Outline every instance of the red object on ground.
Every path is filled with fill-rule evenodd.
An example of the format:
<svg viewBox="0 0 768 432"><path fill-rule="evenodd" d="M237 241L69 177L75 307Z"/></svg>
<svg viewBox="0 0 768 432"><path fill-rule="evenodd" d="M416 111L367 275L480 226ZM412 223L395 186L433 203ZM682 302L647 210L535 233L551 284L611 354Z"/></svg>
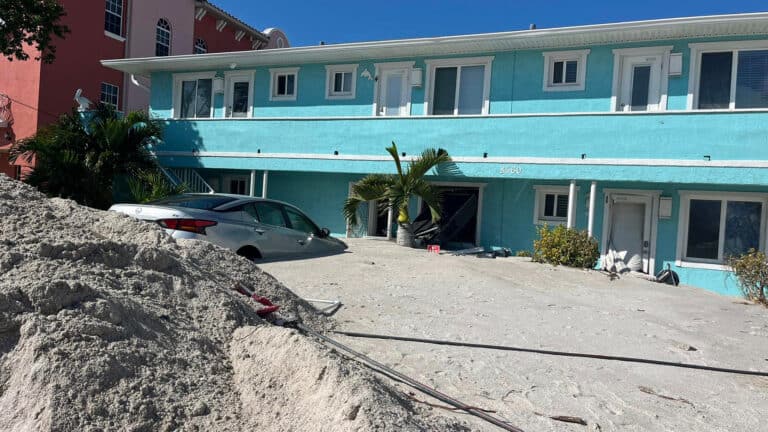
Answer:
<svg viewBox="0 0 768 432"><path fill-rule="evenodd" d="M270 300L265 297L260 296L250 291L249 289L238 283L236 283L233 289L241 294L249 297L266 307L256 310L257 315L261 317L265 317L270 314L279 310L280 306L273 304Z"/></svg>
<svg viewBox="0 0 768 432"><path fill-rule="evenodd" d="M428 245L427 247L427 251L433 253L439 254L440 252L440 245Z"/></svg>

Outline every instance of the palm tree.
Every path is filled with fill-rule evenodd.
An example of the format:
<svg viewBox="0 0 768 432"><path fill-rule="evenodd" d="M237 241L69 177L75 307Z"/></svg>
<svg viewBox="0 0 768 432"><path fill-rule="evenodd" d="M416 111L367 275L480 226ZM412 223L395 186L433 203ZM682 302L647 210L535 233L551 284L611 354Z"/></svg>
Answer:
<svg viewBox="0 0 768 432"><path fill-rule="evenodd" d="M398 224L397 241L399 245L412 246L412 234L410 230L410 219L408 208L410 198L414 196L420 197L430 210L433 223L439 222L441 215L441 193L438 189L425 180L425 175L433 169L449 165L452 161L446 150L440 149L425 149L421 155L408 163L407 170L403 171L397 146L393 141L391 146L385 149L391 155L395 163L397 174L372 174L368 175L353 185L351 195L345 202L343 210L344 215L349 225L355 227L358 223L358 209L361 203L365 202L374 201L378 203L378 211L382 213L387 212L390 207L398 212Z"/></svg>
<svg viewBox="0 0 768 432"><path fill-rule="evenodd" d="M156 161L149 148L158 142L161 132L160 124L142 112L134 112L121 116L108 106L99 104L94 112L82 113L74 112L63 116L56 122L40 130L33 136L19 142L11 151L11 160L23 158L34 162L34 169L24 180L49 195L73 199L79 203L98 208L107 208L112 203L114 181L120 177L129 177L142 170L156 168Z"/></svg>

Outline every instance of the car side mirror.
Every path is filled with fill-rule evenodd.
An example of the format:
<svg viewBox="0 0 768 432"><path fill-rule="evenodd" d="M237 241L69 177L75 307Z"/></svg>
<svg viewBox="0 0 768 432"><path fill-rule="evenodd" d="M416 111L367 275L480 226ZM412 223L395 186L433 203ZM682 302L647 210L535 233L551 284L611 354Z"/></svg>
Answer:
<svg viewBox="0 0 768 432"><path fill-rule="evenodd" d="M319 237L321 238L325 238L330 236L330 232L328 228L322 228L320 231Z"/></svg>

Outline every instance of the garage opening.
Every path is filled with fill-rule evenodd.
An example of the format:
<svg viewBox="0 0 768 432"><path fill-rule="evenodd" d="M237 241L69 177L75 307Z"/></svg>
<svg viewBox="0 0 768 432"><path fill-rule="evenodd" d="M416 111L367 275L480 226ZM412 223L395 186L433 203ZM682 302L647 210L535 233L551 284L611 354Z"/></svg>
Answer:
<svg viewBox="0 0 768 432"><path fill-rule="evenodd" d="M422 202L419 214L413 222L414 235L423 239L426 244L439 244L443 249L452 250L462 249L475 246L478 242L478 214L480 199L480 187L452 186L437 186L442 193L442 217L437 225L431 223L431 216L428 206Z"/></svg>

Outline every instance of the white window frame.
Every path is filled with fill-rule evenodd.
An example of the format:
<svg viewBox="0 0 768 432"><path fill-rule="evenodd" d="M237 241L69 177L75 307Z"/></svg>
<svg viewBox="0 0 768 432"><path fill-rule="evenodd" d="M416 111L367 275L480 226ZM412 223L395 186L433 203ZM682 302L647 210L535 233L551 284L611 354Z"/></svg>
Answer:
<svg viewBox="0 0 768 432"><path fill-rule="evenodd" d="M200 38L196 38L195 41L193 49L193 53L198 55L203 54L207 54L208 52L208 48L207 43L204 39Z"/></svg>
<svg viewBox="0 0 768 432"><path fill-rule="evenodd" d="M172 47L173 35L172 27L169 20L165 18L159 18L156 23L155 32L155 56L157 56L157 44L158 44L168 47L168 52L167 56L173 55L172 51ZM160 43L158 31L163 30L168 33L168 43L167 45ZM168 25L167 29L160 26L161 21L163 21Z"/></svg>
<svg viewBox="0 0 768 432"><path fill-rule="evenodd" d="M119 14L112 11L107 7L105 2L105 13L110 14L119 18L120 24L120 33L115 33L105 29L105 35L113 37L119 40L125 41L122 36L124 24L123 21L123 16L125 5L123 0L116 0L120 5L120 9L121 13Z"/></svg>
<svg viewBox="0 0 768 432"><path fill-rule="evenodd" d="M619 111L619 101L621 90L623 72L623 65L625 57L630 57L647 55L651 56L658 55L662 56L660 75L660 95L659 99L658 110L654 111L641 111L644 112L659 112L667 111L668 100L669 68L670 57L673 46L656 46L649 47L618 49L613 49L614 59L611 104L610 112L615 112Z"/></svg>
<svg viewBox="0 0 768 432"><path fill-rule="evenodd" d="M292 68L273 68L269 69L270 73L270 101L296 101L298 92L298 79L299 67L294 67ZM294 75L294 91L292 95L277 95L276 88L278 80L278 77L283 75Z"/></svg>
<svg viewBox="0 0 768 432"><path fill-rule="evenodd" d="M710 111L716 111L724 109L701 109L697 108L698 104L700 77L701 56L703 53L718 52L733 52L732 62L731 85L731 90L728 110L758 110L767 108L736 108L735 103L737 83L738 55L740 51L768 50L768 40L752 40L749 41L713 42L707 43L689 43L690 53L689 83L687 105L687 110Z"/></svg>
<svg viewBox="0 0 768 432"><path fill-rule="evenodd" d="M179 116L181 110L182 86L182 81L188 81L204 79L209 79L214 80L215 76L215 72L202 72L200 73L185 73L173 74L173 106L171 112L171 118L183 118ZM211 101L210 105L211 113L209 118L214 118L214 97L213 84L212 82ZM195 120L206 119L204 118L198 118L194 117L187 119Z"/></svg>
<svg viewBox="0 0 768 432"><path fill-rule="evenodd" d="M563 225L567 224L567 216L562 218L556 217L550 217L544 216L545 197L549 194L569 196L570 186L544 185L534 185L535 195L534 203L533 220L533 225L541 225L545 224L552 225ZM578 204L578 200L574 200L575 206L573 210L575 215ZM579 187L576 187L576 193L578 197ZM555 206L558 204L555 200Z"/></svg>
<svg viewBox="0 0 768 432"><path fill-rule="evenodd" d="M434 104L434 78L436 69L444 67L457 67L456 90L454 105L454 112L453 116L464 116L467 114L458 114L458 108L459 88L461 80L461 68L469 66L485 66L483 93L483 107L480 115L488 115L490 106L490 97L491 69L494 56L486 56L484 57L474 57L447 59L425 60L427 70L425 82L424 116L431 116ZM477 116L475 114L470 116Z"/></svg>
<svg viewBox="0 0 768 432"><path fill-rule="evenodd" d="M406 71L405 75L404 85L406 86L405 95L405 108L406 114L403 116L411 116L411 103L412 91L411 76L415 65L415 61L406 61L402 62L374 63L374 75L375 79L373 101L372 105L373 109L372 116L380 116L379 109L380 111L381 102L379 102L381 82L380 78L385 71L402 69Z"/></svg>
<svg viewBox="0 0 768 432"><path fill-rule="evenodd" d="M354 99L356 96L356 80L358 64L346 64L342 65L326 65L326 99L330 100L349 99ZM335 75L338 73L351 73L351 92L334 92Z"/></svg>
<svg viewBox="0 0 768 432"><path fill-rule="evenodd" d="M680 202L678 232L676 251L676 266L685 267L731 271L730 267L724 263L723 248L724 248L727 201L739 201L758 202L762 204L762 211L760 225L759 251L764 251L766 243L766 221L768 217L768 194L758 193L735 192L680 191ZM690 200L716 200L721 201L721 212L718 245L718 259L714 260L698 258L690 258L686 256L688 237Z"/></svg>
<svg viewBox="0 0 768 432"><path fill-rule="evenodd" d="M585 86L587 65L587 58L590 52L589 48L584 50L557 51L551 52L543 52L544 62L543 91L581 91L585 90ZM570 61L577 61L577 75L575 83L553 83L554 71L554 64L557 62L567 62Z"/></svg>
<svg viewBox="0 0 768 432"><path fill-rule="evenodd" d="M99 98L100 102L104 104L113 106L116 110L117 109L119 105L120 91L120 87L116 85L109 83L105 82L101 82L100 89L100 94ZM102 95L105 94L102 90L102 86L106 86L104 85L114 88L116 100L114 104L107 102L104 101Z"/></svg>
<svg viewBox="0 0 768 432"><path fill-rule="evenodd" d="M222 114L223 117L229 118L233 118L228 111L232 101L233 94L231 85L233 80L237 78L246 78L249 84L248 105L248 111L245 118L253 118L253 108L254 92L255 70L239 70L237 71L228 71L224 72L224 108Z"/></svg>

